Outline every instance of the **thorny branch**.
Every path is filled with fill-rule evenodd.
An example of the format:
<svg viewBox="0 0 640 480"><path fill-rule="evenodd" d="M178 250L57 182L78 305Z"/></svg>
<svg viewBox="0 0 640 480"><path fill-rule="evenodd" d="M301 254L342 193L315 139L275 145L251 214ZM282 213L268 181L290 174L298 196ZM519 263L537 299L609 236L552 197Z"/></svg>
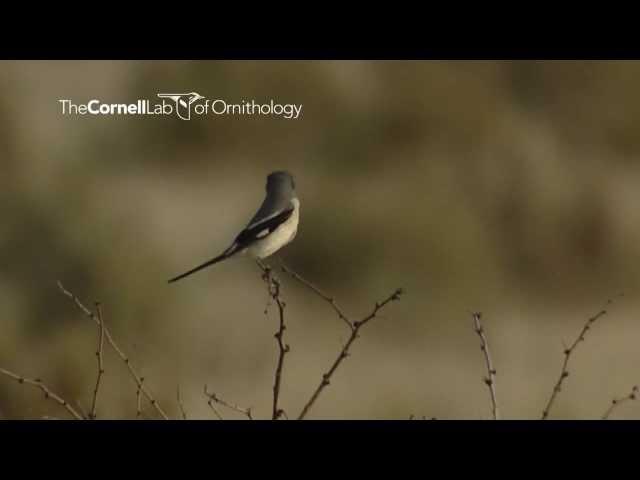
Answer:
<svg viewBox="0 0 640 480"><path fill-rule="evenodd" d="M162 418L167 420L169 418L156 400L145 387L143 384L143 379L136 372L131 364L130 360L122 350L118 346L113 339L110 332L105 325L104 330L104 335L111 346L126 365L130 373L138 388L160 415ZM100 319L93 312L83 305L81 301L72 293L65 289L61 282L58 282L58 285L63 294L70 298L85 315L100 325Z"/></svg>
<svg viewBox="0 0 640 480"><path fill-rule="evenodd" d="M630 400L634 400L638 397L639 387L637 386L633 386L631 392L626 396L618 399L614 398L611 403L611 404L601 418L603 420L607 420L615 409L620 405Z"/></svg>
<svg viewBox="0 0 640 480"><path fill-rule="evenodd" d="M487 339L486 338L483 327L480 321L482 313L478 312L472 314L474 325L474 329L480 338L482 352L484 356L488 374L484 379L485 384L488 386L491 398L493 419L498 421L499 417L495 384L496 371L493 365L491 358Z"/></svg>
<svg viewBox="0 0 640 480"><path fill-rule="evenodd" d="M573 343L569 347L564 349L564 359L560 375L554 387L550 397L543 411L541 419L544 420L548 418L552 406L557 396L561 389L563 381L569 376L568 365L571 355L577 347L580 342L584 341L586 333L590 330L591 327L598 319L607 314L607 309L603 309L587 320L580 333ZM605 305L609 305L613 302L610 298Z"/></svg>
<svg viewBox="0 0 640 480"><path fill-rule="evenodd" d="M235 411L244 415L249 419L253 420L252 412L251 408L244 408L237 405L224 400L219 397L214 393L208 391L207 385L204 386L204 393L208 398L208 404L221 421L223 419L222 417L213 406L213 402Z"/></svg>
<svg viewBox="0 0 640 480"><path fill-rule="evenodd" d="M83 416L78 413L67 401L52 391L39 379L30 379L17 374L2 368L0 368L0 373L17 381L18 383L30 385L40 389L44 393L45 399L51 399L64 407L71 416L78 420L84 420Z"/></svg>
<svg viewBox="0 0 640 480"><path fill-rule="evenodd" d="M213 406L214 400L209 397L208 402L207 402L209 406L219 420L224 420L224 419L217 409Z"/></svg>
<svg viewBox="0 0 640 480"><path fill-rule="evenodd" d="M354 326L344 313L342 309L339 307L334 298L324 293L318 288L295 272L290 269L283 264L281 264L281 270L286 273L299 282L307 287L311 290L321 298L330 304L339 317L341 319L348 325L351 330L353 330Z"/></svg>
<svg viewBox="0 0 640 480"><path fill-rule="evenodd" d="M351 345L359 336L359 330L373 318L377 315L378 311L391 301L399 300L403 292L403 289L398 289L389 297L382 302L376 304L372 313L360 321L351 321L337 303L334 298L326 294L313 284L289 268L285 265L281 263L281 270L312 291L318 296L328 303L341 319L346 323L352 333L338 356L327 373L323 374L322 379L320 383L308 401L299 415L297 419L304 419L324 388L329 385L331 377L335 371L346 357L349 356L349 349Z"/></svg>
<svg viewBox="0 0 640 480"><path fill-rule="evenodd" d="M141 385L137 386L136 393L136 419L138 419L142 416L144 419L141 400L141 386L144 381L144 377L140 377L140 384Z"/></svg>
<svg viewBox="0 0 640 480"><path fill-rule="evenodd" d="M103 358L104 334L105 329L101 306L99 302L96 302L97 320L99 324L99 333L98 348L96 352L98 367L98 372L92 402L91 412L89 415L89 419L96 419L96 410L98 394L101 380L104 373Z"/></svg>
<svg viewBox="0 0 640 480"><path fill-rule="evenodd" d="M376 316L379 310L383 308L389 302L398 300L403 293L402 289L398 289L383 301L375 304L373 311L362 320L353 322L349 322L352 327L350 336L334 362L328 371L323 375L320 383L308 401L299 415L298 420L304 419L324 388L329 385L331 377L343 361L349 354L349 349L354 341L358 338L360 329Z"/></svg>
<svg viewBox="0 0 640 480"><path fill-rule="evenodd" d="M270 297L276 302L278 308L279 318L279 325L278 330L274 336L278 344L279 354L274 378L273 395L272 420L277 420L285 413L284 410L278 407L283 368L285 355L290 351L290 346L283 341L284 332L286 328L284 318L284 311L286 304L281 298L280 293L280 282L272 273L271 268L259 262L257 263L263 271L262 279L266 282ZM268 310L265 309L265 315Z"/></svg>
<svg viewBox="0 0 640 480"><path fill-rule="evenodd" d="M66 290L59 281L58 286L64 295L70 298L85 315L95 321L99 328L99 339L96 354L98 369L90 413L85 412L81 407L75 408L67 401L54 392L39 379L30 379L0 367L0 373L22 384L30 385L42 391L46 399L51 399L63 407L74 418L80 420L97 418L96 411L101 381L104 374L104 342L105 338L127 367L136 385L137 418L143 416L141 401L143 395L164 419L169 418L144 385L145 378L138 376L129 359L115 342L104 322L100 303L96 302L96 313L90 310L72 293ZM300 420L306 417L322 392L330 383L332 377L344 359L350 355L350 348L359 336L360 329L378 315L379 311L389 303L400 299L404 290L398 289L381 302L377 302L371 312L361 320L353 321L348 318L332 297L328 296L311 283L284 265L280 265L282 270L328 303L337 314L348 326L351 333L339 354L327 372L323 374L319 384L297 418ZM279 356L274 379L272 419L276 420L282 416L288 418L285 412L278 405L284 359L290 349L283 339L286 328L284 317L285 304L280 295L280 282L272 273L271 268L257 261L263 272L263 279L267 283L270 299L277 303L279 314L279 328L275 335L279 349ZM568 365L572 354L596 321L608 313L606 307L613 302L610 298L604 308L587 320L579 334L572 344L564 349L564 359L559 377L542 414L542 420L547 419L564 381L569 375ZM485 332L481 322L481 313L472 313L474 324L474 330L479 336L488 374L484 380L490 391L493 419L499 419L499 412L495 384L496 371L493 365ZM217 417L222 420L222 416L215 407L214 403L225 407L243 415L252 420L252 410L227 401L208 391L206 384L203 391L208 399L208 404ZM601 418L606 421L622 403L637 399L640 389L636 384L628 395L613 399ZM177 400L182 417L185 421L187 417L178 385L177 392ZM416 419L413 414L408 419Z"/></svg>
<svg viewBox="0 0 640 480"><path fill-rule="evenodd" d="M177 390L177 402L180 409L181 415L183 420L187 420L187 413L186 413L181 397L180 388L178 385Z"/></svg>

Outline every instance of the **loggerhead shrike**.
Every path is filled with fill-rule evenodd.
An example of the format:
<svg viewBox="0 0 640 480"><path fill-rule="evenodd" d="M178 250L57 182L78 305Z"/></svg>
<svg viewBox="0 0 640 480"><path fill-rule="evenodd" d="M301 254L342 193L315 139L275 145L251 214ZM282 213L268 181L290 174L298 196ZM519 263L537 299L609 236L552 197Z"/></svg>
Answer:
<svg viewBox="0 0 640 480"><path fill-rule="evenodd" d="M232 244L220 255L184 273L169 280L169 284L209 266L238 254L249 254L252 258L262 259L271 255L293 240L297 232L300 204L295 192L295 185L292 175L285 171L277 171L267 175L266 196L261 206L244 230L239 233Z"/></svg>

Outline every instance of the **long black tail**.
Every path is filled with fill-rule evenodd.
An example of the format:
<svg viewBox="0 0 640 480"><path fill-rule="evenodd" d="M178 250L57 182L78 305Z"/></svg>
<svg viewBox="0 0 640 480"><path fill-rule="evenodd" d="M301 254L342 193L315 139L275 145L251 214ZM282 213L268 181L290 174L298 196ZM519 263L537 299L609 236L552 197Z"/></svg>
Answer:
<svg viewBox="0 0 640 480"><path fill-rule="evenodd" d="M172 283L205 268L228 258L233 255L237 251L234 245L218 256L190 270L169 280L168 279L168 283Z"/></svg>

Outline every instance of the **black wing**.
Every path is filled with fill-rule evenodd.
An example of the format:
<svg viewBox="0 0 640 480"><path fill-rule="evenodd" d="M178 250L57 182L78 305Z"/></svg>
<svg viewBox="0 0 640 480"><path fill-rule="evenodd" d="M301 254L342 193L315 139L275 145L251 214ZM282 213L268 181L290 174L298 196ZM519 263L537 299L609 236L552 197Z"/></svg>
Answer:
<svg viewBox="0 0 640 480"><path fill-rule="evenodd" d="M289 207L289 208L278 214L261 222L255 224L243 230L235 239L234 244L240 249L245 247L257 240L264 238L269 235L281 225L289 219L294 211L294 207Z"/></svg>

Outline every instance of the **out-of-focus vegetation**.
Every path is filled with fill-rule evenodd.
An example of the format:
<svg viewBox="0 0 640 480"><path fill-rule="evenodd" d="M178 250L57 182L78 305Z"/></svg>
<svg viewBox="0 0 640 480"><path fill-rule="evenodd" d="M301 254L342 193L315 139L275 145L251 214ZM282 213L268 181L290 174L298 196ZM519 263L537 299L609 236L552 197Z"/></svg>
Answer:
<svg viewBox="0 0 640 480"><path fill-rule="evenodd" d="M170 286L165 280L224 249L262 200L266 173L283 167L294 173L302 205L299 235L277 257L337 298L346 310L358 315L399 286L407 295L370 325L312 412L312 418L406 418L410 415L444 418L489 418L490 412L482 359L470 312L481 310L497 373L497 393L504 418L539 417L559 372L564 347L607 299L623 292L577 352L552 417L598 419L614 396L621 396L640 380L640 297L640 62L187 62L0 62L0 297L0 366L43 380L62 395L88 409L95 375L96 328L56 288L57 279L86 301L101 300L107 325L146 378L145 382L172 415L179 416L174 392L180 384L185 407L192 418L210 418L202 385L253 408L257 417L269 417L277 319L263 314L267 297L257 267L248 260L229 261ZM298 412L349 334L323 302L285 276L281 292L287 303L287 340L292 349L285 363L281 397L285 411ZM120 103L179 91L195 91L209 98L304 104L301 120L208 116L187 121L163 117L62 117L58 98L80 103L95 98ZM136 390L123 365L109 352L98 414L104 419L135 415ZM0 376L0 418L30 418L65 414L35 392ZM640 407L631 401L614 414L618 418L637 417Z"/></svg>

